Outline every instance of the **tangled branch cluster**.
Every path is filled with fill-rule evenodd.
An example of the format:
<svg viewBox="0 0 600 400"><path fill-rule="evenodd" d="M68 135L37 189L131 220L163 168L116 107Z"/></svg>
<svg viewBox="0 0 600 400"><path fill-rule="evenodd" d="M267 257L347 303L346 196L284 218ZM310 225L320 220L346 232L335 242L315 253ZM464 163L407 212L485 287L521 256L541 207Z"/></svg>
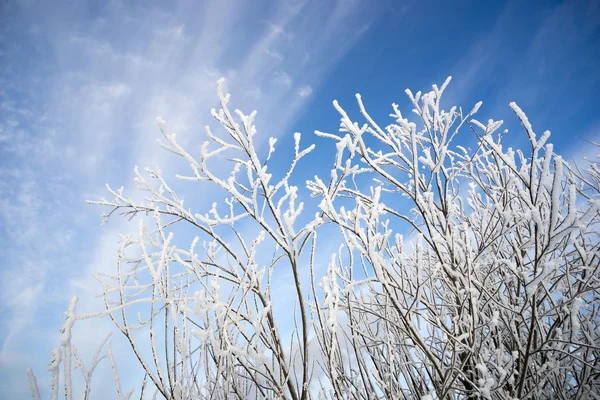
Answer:
<svg viewBox="0 0 600 400"><path fill-rule="evenodd" d="M454 107L445 112L439 102L450 80L426 94L408 92L417 123L411 121L393 104L393 123L383 128L371 118L357 94L364 125L353 122L341 106L333 102L342 119L338 134L315 132L320 137L335 141L337 151L328 177L316 176L302 188L290 184L302 159L315 148L302 146L300 134L294 134L293 159L277 181L268 170L277 139L270 138L268 155L261 157L255 139L254 112L249 115L229 110L229 97L219 89L220 110L211 112L225 132L206 131L209 139L198 154L185 150L159 118L164 148L190 163L191 174L178 177L195 190L226 192L226 201L201 214L191 210L158 169L136 170L136 185L147 196L140 203L109 187L112 199L91 202L108 208L107 219L118 213L139 220L137 235L122 236L115 275L98 275L107 310L94 314L75 315L75 299L70 305L60 345L52 354L53 398L58 396L59 366L64 365L66 399L72 398L71 368L80 368L86 384L85 399L90 395L90 379L104 346L113 369L119 399L131 398L121 388L109 341L104 342L87 370L71 344L71 328L78 319L108 315L126 338L146 375L141 392L168 399L334 399L455 399L462 398L517 399L525 398L580 399L597 398L600 391L600 316L599 163L594 161L586 171L575 170L554 151L547 132L538 137L519 106L510 104L529 138L530 150L503 149L499 133L502 121L479 122L473 118L481 103L468 113ZM277 315L273 306L283 300L274 295L273 276L284 271L292 274L295 304L293 315ZM338 229L342 245L326 267L319 268L319 251L332 227ZM471 131L477 138L477 148L472 151L454 143L459 130ZM182 225L192 229L195 237L189 245L177 246L173 227ZM317 199L318 209L306 210L300 199L309 195ZM214 168L214 159L229 165L227 172ZM29 370L34 397L40 398L35 379ZM407 241L397 231L411 232Z"/></svg>

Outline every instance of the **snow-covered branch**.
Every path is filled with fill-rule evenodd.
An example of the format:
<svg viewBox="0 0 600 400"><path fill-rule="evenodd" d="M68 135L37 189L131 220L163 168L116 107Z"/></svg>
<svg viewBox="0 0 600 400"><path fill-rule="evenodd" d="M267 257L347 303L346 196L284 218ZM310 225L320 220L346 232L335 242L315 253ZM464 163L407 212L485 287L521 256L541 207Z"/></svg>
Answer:
<svg viewBox="0 0 600 400"><path fill-rule="evenodd" d="M89 202L106 207L105 222L119 214L138 221L134 234L121 235L117 266L113 274L97 274L106 310L75 314L75 299L69 307L59 346L51 355L52 397L58 398L60 365L64 366L65 396L73 396L71 369L80 368L87 388L94 368L104 357L109 360L120 400L132 396L122 389L115 356L108 342L103 343L88 368L71 343L73 325L80 319L108 316L127 339L145 377L155 395L168 399L211 398L369 399L548 398L585 399L600 391L600 254L598 229L600 200L599 163L592 161L585 172L575 169L556 153L548 131L538 137L524 112L513 102L510 106L524 127L531 149L503 148L500 121L477 122L478 103L467 114L455 106L445 111L440 100L451 79L427 93L406 91L414 109L410 118L393 104L392 121L387 127L374 121L360 95L356 96L362 124L355 122L339 103L333 102L341 117L339 133L316 132L316 137L336 145L329 172L309 179L304 188L291 184L304 177L299 167L315 146L304 146L299 133L294 134L291 158L280 171L270 171L271 164L284 160L270 137L267 152L257 144L256 112L231 111L221 80L218 86L219 109L211 111L221 131L206 128L207 140L197 153L185 149L160 117L161 146L190 164L190 172L176 175L175 183L159 169L135 170L135 182L144 199L107 187L112 198ZM194 201L183 202L195 193L212 195L210 208L196 211ZM283 298L273 283L284 275L290 277L288 298ZM285 316L273 311L290 297L295 305ZM39 398L36 378L28 372L34 398ZM477 142L474 151L463 145L472 138Z"/></svg>

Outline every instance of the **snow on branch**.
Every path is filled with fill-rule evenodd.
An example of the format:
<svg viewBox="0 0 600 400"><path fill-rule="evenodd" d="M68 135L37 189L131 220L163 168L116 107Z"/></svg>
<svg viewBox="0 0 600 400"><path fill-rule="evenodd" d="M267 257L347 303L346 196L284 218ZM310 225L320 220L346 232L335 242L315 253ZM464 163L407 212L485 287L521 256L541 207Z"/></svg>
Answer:
<svg viewBox="0 0 600 400"><path fill-rule="evenodd" d="M115 271L96 275L106 309L80 314L75 313L76 298L69 306L58 347L51 354L51 397L58 398L60 365L64 367L65 398L73 398L71 369L80 368L87 387L97 363L108 357L119 400L133 396L121 387L122 371L108 341L104 341L87 369L72 343L73 327L79 319L109 317L129 343L145 377L140 389L166 399L213 398L365 399L552 398L588 399L600 391L600 247L599 243L600 169L597 159L579 171L557 154L548 131L538 138L526 115L514 102L510 104L531 143L531 153L503 147L498 133L503 121L478 122L475 118L483 103L479 102L466 115L460 107L443 108L441 98L451 79L425 93L406 91L414 109L404 114L395 103L387 126L374 120L360 94L356 96L361 123L355 121L336 100L333 104L341 118L338 133L315 132L320 145L333 149L328 171L306 180L299 166L310 160L315 145L306 146L300 133L294 133L289 159L270 137L266 151L257 144L256 112L230 111L230 96L218 82L219 108L211 110L218 129L206 127L206 140L197 153L185 149L160 117L161 146L189 164L189 171L167 178L159 168L135 169L135 184L144 199L107 187L110 198L89 202L104 207L104 222L118 215L137 220L136 234L122 235ZM188 200L194 192L213 197L204 211ZM473 135L478 144L474 150L464 147L463 135ZM33 397L40 398L36 377L28 370ZM270 170L274 159L285 165L279 172ZM301 188L298 177L307 181Z"/></svg>

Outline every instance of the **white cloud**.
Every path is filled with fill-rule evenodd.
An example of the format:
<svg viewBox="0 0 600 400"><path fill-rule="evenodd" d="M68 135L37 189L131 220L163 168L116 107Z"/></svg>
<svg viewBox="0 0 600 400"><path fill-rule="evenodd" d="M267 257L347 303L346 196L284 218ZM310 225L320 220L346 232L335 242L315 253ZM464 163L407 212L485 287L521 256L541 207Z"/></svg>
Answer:
<svg viewBox="0 0 600 400"><path fill-rule="evenodd" d="M110 85L105 88L108 94L114 98L115 99L125 96L131 93L131 89L127 84L121 83L116 84Z"/></svg>
<svg viewBox="0 0 600 400"><path fill-rule="evenodd" d="M101 55L112 55L114 51L111 45L104 41L94 39L89 37L85 37L79 36L74 35L69 38L69 42L76 45L80 45L84 51L92 54Z"/></svg>
<svg viewBox="0 0 600 400"><path fill-rule="evenodd" d="M2 192L0 226L12 217L10 236L0 249L2 253L19 254L19 264L4 266L3 282L10 282L11 290L27 294L21 299L27 302L28 314L19 314L20 305L1 298L8 311L3 325L12 327L10 331L2 329L3 343L0 365L19 354L32 356L37 372L44 371L48 350L56 344L47 338L39 354L31 355L27 336L22 336L46 305L38 299L51 299L52 305L65 306L73 289L82 288L81 308L91 305L96 286L82 275L113 266L109 243L116 242L115 230L111 230L112 240L98 230L100 210L83 205L83 199L104 195L104 182L132 189L132 165L149 166L160 165L166 176L183 165L154 143L160 134L155 123L156 116L161 115L182 142L194 147L203 141L203 125L214 123L208 112L217 105L215 80L226 76L233 105L245 112L258 108L257 141L285 134L307 97L360 34L353 29L353 22L363 24L375 17L367 6L349 9L325 2L265 3L259 17L254 3L223 0L174 5L171 9L146 7L128 9L125 3L113 2L94 21L87 21L90 11L84 3L74 7L52 6L52 19L45 19L43 11L23 5L22 10L48 45L52 75L40 68L38 85L31 89L19 75L1 76L2 80L19 85L19 94L28 101L20 102L2 93L0 107L17 125L4 124L0 129L0 158L8 150L19 174L10 179L31 181L31 185L10 187L10 192ZM57 308L45 319L49 324L35 328L44 333L58 331L62 322L64 308ZM202 193L191 203L197 208L210 199L210 193ZM29 251L20 253L15 244L17 238L31 244ZM15 375L15 386L27 385L25 374ZM259 19L258 24L240 24L250 15ZM296 91L290 90L295 82L312 82ZM11 48L2 46L7 60L14 59ZM24 280L4 280L13 274L22 275ZM115 226L126 231L130 225L123 221ZM94 328L87 326L79 334L92 334ZM78 29L72 22L74 18L83 23ZM84 260L87 267L83 273L80 266ZM27 27L10 35L21 35ZM42 103L37 109L30 100ZM266 24L262 15L269 16Z"/></svg>
<svg viewBox="0 0 600 400"><path fill-rule="evenodd" d="M571 141L570 141L563 154L565 160L570 163L576 165L580 168L584 169L588 167L590 161L594 161L600 158L600 148L591 143L600 143L600 122L597 122L588 129L589 130L583 132Z"/></svg>
<svg viewBox="0 0 600 400"><path fill-rule="evenodd" d="M310 85L307 85L300 87L298 91L298 95L303 98L305 98L311 95L313 91L312 87Z"/></svg>
<svg viewBox="0 0 600 400"><path fill-rule="evenodd" d="M273 74L273 82L274 84L282 86L288 89L292 86L293 82L292 79L288 73L281 71L275 71Z"/></svg>
<svg viewBox="0 0 600 400"><path fill-rule="evenodd" d="M256 100L256 99L260 99L260 98L262 95L262 91L259 86L255 87L254 87L246 91L246 96Z"/></svg>
<svg viewBox="0 0 600 400"><path fill-rule="evenodd" d="M180 38L183 36L185 28L184 25L173 26L175 27L165 28L160 28L156 31L160 36L169 37Z"/></svg>
<svg viewBox="0 0 600 400"><path fill-rule="evenodd" d="M265 53L272 58L275 62L279 63L283 62L283 61L285 57L280 53L274 50L266 49L265 48Z"/></svg>

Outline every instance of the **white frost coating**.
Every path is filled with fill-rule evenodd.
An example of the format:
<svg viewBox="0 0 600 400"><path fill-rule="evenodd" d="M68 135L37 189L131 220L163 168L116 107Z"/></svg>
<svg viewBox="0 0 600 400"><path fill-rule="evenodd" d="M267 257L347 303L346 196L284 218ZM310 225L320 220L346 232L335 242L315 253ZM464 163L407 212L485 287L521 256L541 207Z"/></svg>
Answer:
<svg viewBox="0 0 600 400"><path fill-rule="evenodd" d="M57 347L52 350L50 356L50 363L47 369L52 373L51 388L51 400L58 400L59 384L59 369L61 361L62 355L61 349Z"/></svg>
<svg viewBox="0 0 600 400"><path fill-rule="evenodd" d="M493 313L492 318L490 322L490 324L492 328L496 328L498 325L500 315L498 310L494 310Z"/></svg>
<svg viewBox="0 0 600 400"><path fill-rule="evenodd" d="M534 278L531 282L527 284L526 292L528 297L531 297L537 290L540 285L545 285L547 279L552 273L555 269L555 265L556 265L554 261L549 261L543 265L543 269ZM541 226L542 225L541 220L538 224Z"/></svg>
<svg viewBox="0 0 600 400"><path fill-rule="evenodd" d="M478 112L483 103L482 101L478 101L473 108L469 113L469 115L473 115Z"/></svg>
<svg viewBox="0 0 600 400"><path fill-rule="evenodd" d="M579 317L579 313L580 309L583 304L583 298L578 297L573 300L571 308L570 316L572 329L572 336L575 341L580 332L581 328Z"/></svg>
<svg viewBox="0 0 600 400"><path fill-rule="evenodd" d="M294 142L295 154L297 155L299 152L299 146L301 138L301 133L299 132L295 132L294 135Z"/></svg>
<svg viewBox="0 0 600 400"><path fill-rule="evenodd" d="M57 368L59 367L61 360L62 354L61 349L57 347L52 350L50 354L50 362L47 368L49 370L47 371L52 371Z"/></svg>
<svg viewBox="0 0 600 400"><path fill-rule="evenodd" d="M26 372L27 372L28 379L30 383L30 387L34 400L41 400L41 399L37 382L36 378L31 368L28 368Z"/></svg>
<svg viewBox="0 0 600 400"><path fill-rule="evenodd" d="M269 150L267 158L268 161L275 150L275 145L277 141L277 138L271 137L269 139Z"/></svg>
<svg viewBox="0 0 600 400"><path fill-rule="evenodd" d="M67 312L65 313L66 317L65 321L61 329L61 345L64 346L68 345L70 343L72 336L72 329L75 322L77 318L75 312L75 308L78 301L78 297L74 296L70 301L69 307Z"/></svg>
<svg viewBox="0 0 600 400"><path fill-rule="evenodd" d="M299 186L296 170L315 145L300 149L301 134L296 133L287 165L267 163L275 150L276 139L268 138L268 154L256 145L265 142L253 122L256 114L230 110L222 79L218 88L219 109L211 111L219 129L206 129L207 140L197 152L184 149L159 117L157 121L163 136L161 146L190 164L190 170L174 188L158 168L134 171L139 202L123 196L123 189L107 191L115 198L93 202L108 208L105 219L118 214L140 218L137 235L121 235L116 272L97 276L108 311L77 316L72 302L51 365L56 389L61 361L65 366L66 398L70 396L71 357L76 368L86 369L71 342L73 321L86 317L111 315L129 342L157 397L174 398L260 398L273 397L308 398L315 392L322 398L366 397L374 393L392 398L419 397L432 400L442 393L449 398L551 398L559 389L587 398L600 391L600 383L581 364L595 359L600 328L593 296L600 288L592 273L600 268L597 241L600 169L595 162L583 177L556 154L546 131L538 141L526 116L513 102L512 106L531 140L531 149L504 149L499 133L502 121L478 122L471 117L482 106L479 101L466 116L460 107L442 108L441 97L449 81L424 93L407 91L412 104L405 117L397 104L392 106L391 120L381 125L370 116L360 96L356 96L362 123L355 122L336 101L334 106L341 116L338 133L315 132L319 140L329 140L337 146L324 173ZM479 142L471 148L456 146L455 135L478 134ZM124 398L111 348L107 346L118 398ZM210 196L195 204L187 199L185 190ZM86 385L98 360L83 374ZM401 233L415 246L404 246ZM561 326L546 329L558 320Z"/></svg>
<svg viewBox="0 0 600 400"><path fill-rule="evenodd" d="M552 201L551 206L552 212L550 224L550 230L553 231L556 227L558 223L560 215L560 196L562 192L562 182L564 181L563 174L563 162L561 156L556 156L554 160L555 160L555 167L553 184L552 189ZM550 147L551 152L552 147Z"/></svg>
<svg viewBox="0 0 600 400"><path fill-rule="evenodd" d="M533 147L537 147L537 143L536 139L535 134L526 114L522 110L515 102L508 103L511 108L520 120L526 131L529 137L530 142Z"/></svg>
<svg viewBox="0 0 600 400"><path fill-rule="evenodd" d="M120 381L120 378L117 369L116 364L114 359L110 342L107 342L107 355L111 368L113 375L113 379L119 400L128 400L131 396L133 392L132 391L125 395L123 393Z"/></svg>
<svg viewBox="0 0 600 400"><path fill-rule="evenodd" d="M65 391L65 396L66 400L72 400L72 386L71 367L72 349L71 347L72 331L73 326L77 318L75 312L75 308L78 300L78 296L73 296L70 302L68 310L65 314L66 318L61 329L61 337L60 341L64 351L64 369Z"/></svg>
<svg viewBox="0 0 600 400"><path fill-rule="evenodd" d="M482 397L486 399L491 399L491 390L495 382L493 378L486 378L480 388L480 392Z"/></svg>

